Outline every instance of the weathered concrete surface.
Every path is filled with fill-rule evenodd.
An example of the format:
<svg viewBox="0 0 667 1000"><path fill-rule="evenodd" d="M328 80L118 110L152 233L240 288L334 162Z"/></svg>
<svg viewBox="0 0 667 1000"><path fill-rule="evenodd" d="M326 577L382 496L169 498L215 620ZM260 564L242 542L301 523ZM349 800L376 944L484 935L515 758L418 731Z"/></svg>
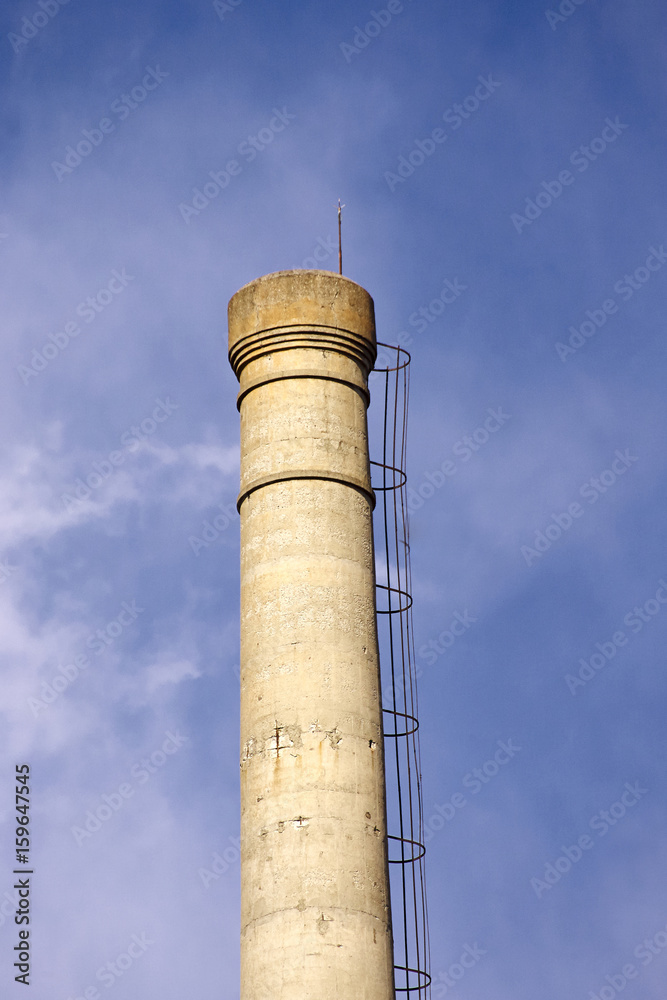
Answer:
<svg viewBox="0 0 667 1000"><path fill-rule="evenodd" d="M262 277L239 290L229 303L229 359L240 381L241 443L241 724L241 1000L394 1000L387 852L385 787L375 602L372 509L366 421L367 377L376 353L373 302L366 291L346 278L323 271L286 271Z"/></svg>

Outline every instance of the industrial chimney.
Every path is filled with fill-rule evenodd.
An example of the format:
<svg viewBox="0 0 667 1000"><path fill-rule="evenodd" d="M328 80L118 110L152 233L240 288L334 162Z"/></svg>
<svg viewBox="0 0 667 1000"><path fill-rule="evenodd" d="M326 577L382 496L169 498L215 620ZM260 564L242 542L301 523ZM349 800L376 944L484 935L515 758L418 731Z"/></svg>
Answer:
<svg viewBox="0 0 667 1000"><path fill-rule="evenodd" d="M367 425L368 375L377 357L373 300L362 287L336 273L314 270L292 270L265 275L240 289L229 302L229 360L240 383L241 487L238 501L241 535L241 1000L395 1000L388 868L384 756L375 593L375 573Z"/></svg>

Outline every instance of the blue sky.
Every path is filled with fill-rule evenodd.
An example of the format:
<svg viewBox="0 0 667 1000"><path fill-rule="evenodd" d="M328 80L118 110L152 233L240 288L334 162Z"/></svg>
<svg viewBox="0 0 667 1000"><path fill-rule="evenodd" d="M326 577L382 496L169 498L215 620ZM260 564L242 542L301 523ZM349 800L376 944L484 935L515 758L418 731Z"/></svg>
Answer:
<svg viewBox="0 0 667 1000"><path fill-rule="evenodd" d="M150 2L10 1L0 13L2 112L0 235L3 322L1 502L2 744L0 972L7 995L23 995L13 980L13 765L29 762L33 778L32 998L104 997L238 997L238 523L231 511L238 485L237 385L226 356L226 306L235 290L261 274L305 265L335 270L336 199L344 201L344 273L372 293L380 341L409 344L412 357L409 462L415 636L418 656L434 997L488 1000L662 999L667 965L664 648L667 623L664 315L666 280L664 5L595 0L558 4L406 0L388 4ZM88 836L78 833L106 796L114 812ZM442 638L458 615L472 621L454 643ZM466 946L480 956L455 983ZM216 851L228 867L204 886Z"/></svg>

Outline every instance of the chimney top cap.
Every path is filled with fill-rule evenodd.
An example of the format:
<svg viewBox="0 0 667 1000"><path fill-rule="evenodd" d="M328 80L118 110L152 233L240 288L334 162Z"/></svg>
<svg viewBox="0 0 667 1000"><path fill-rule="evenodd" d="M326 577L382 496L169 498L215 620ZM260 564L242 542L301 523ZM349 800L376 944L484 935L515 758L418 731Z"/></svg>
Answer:
<svg viewBox="0 0 667 1000"><path fill-rule="evenodd" d="M233 366L239 351L245 355L251 341L258 347L269 331L272 347L277 348L277 337L283 330L286 339L297 329L333 334L338 338L356 341L363 353L374 359L376 350L374 307L373 299L365 289L350 279L331 271L311 269L296 269L274 272L255 279L244 286L232 296L228 305L229 351Z"/></svg>

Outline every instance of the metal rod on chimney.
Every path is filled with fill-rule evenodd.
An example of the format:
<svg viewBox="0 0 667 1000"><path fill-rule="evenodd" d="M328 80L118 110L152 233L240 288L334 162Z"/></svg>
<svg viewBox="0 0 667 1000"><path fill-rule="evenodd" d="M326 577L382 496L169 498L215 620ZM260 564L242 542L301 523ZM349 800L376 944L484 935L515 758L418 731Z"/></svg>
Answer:
<svg viewBox="0 0 667 1000"><path fill-rule="evenodd" d="M347 206L341 204L340 197L338 200L338 226L339 248L339 274L342 275L342 241L341 218L341 212L342 208Z"/></svg>

